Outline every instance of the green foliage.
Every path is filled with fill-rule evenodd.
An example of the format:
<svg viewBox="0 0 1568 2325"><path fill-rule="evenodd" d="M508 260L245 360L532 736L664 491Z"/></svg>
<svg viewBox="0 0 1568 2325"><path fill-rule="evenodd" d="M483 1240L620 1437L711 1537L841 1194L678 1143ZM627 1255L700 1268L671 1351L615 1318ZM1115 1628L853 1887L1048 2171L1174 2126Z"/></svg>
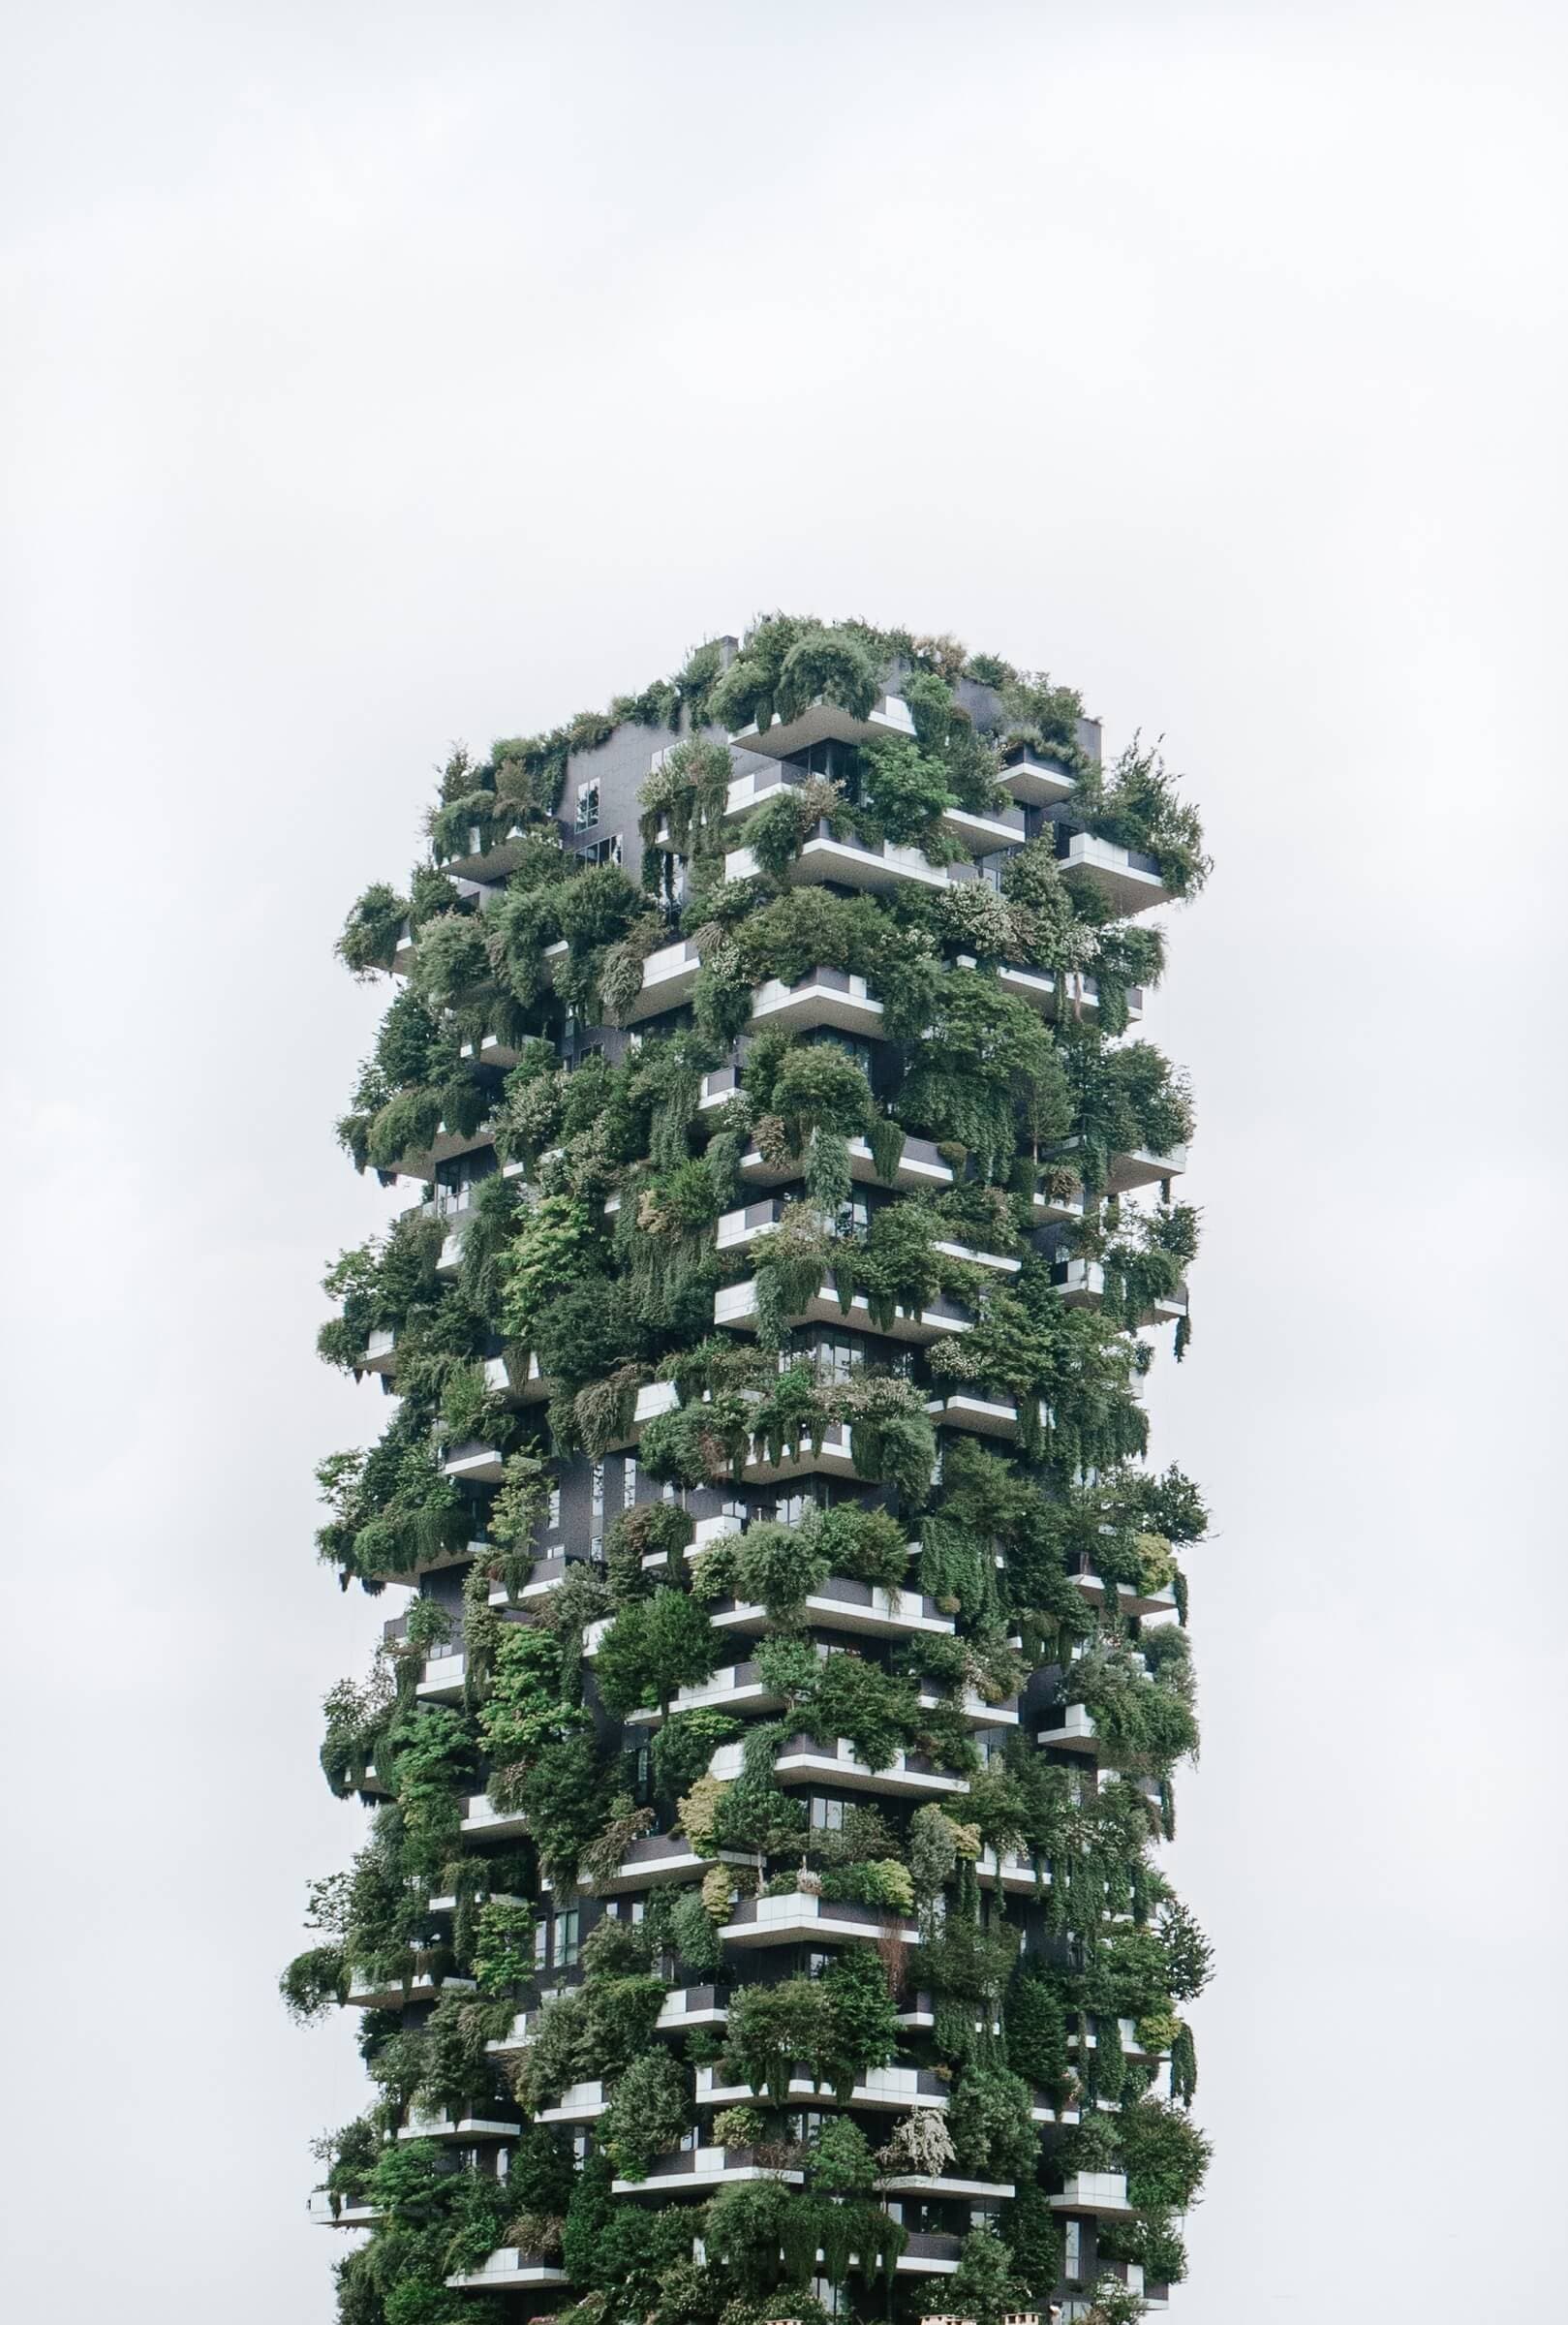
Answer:
<svg viewBox="0 0 1568 2325"><path fill-rule="evenodd" d="M620 1719L637 1708L664 1710L679 1688L707 1680L716 1666L723 1647L720 1635L713 1630L704 1607L681 1591L661 1587L648 1598L624 1606L601 1642L594 1667L600 1695L607 1710Z"/></svg>
<svg viewBox="0 0 1568 2325"><path fill-rule="evenodd" d="M1169 1153L1192 1134L1186 1083L1150 1044L1123 1039L1130 989L1162 974L1162 936L1116 916L1091 875L1061 874L1050 828L1008 852L1000 880L854 895L790 878L815 828L957 860L943 816L1002 811L998 767L1022 743L1072 776L1071 823L1155 856L1173 892L1194 894L1208 872L1196 819L1140 743L1103 769L1081 748L1078 696L948 638L778 614L755 623L738 656L701 646L679 673L540 735L450 754L409 893L367 889L338 946L355 975L408 966L339 1130L358 1167L417 1169L439 1133L493 1129L503 1172L470 1191L454 1268L445 1217L412 1218L335 1263L322 1354L358 1372L372 1332L395 1335L395 1410L379 1444L323 1463L321 1550L345 1580L410 1579L422 1591L365 1682L331 1690L322 1758L333 1791L382 1797L352 1870L312 1887L309 1949L284 1974L285 2001L302 2019L325 2015L354 1976L438 2000L365 2015L361 2042L378 2104L323 2148L332 2189L371 2195L384 2218L340 2271L340 2325L458 2325L477 2312L446 2280L505 2242L563 2262L577 2325L826 2325L806 2285L858 2278L867 2314L905 2240L876 2199L876 2173L960 2172L1014 2186L996 2233L976 2229L925 2303L987 2324L1056 2290L1062 2239L1041 2181L1030 2095L1085 2100L1086 2120L1050 2161L1126 2167L1140 2216L1100 2225L1099 2251L1170 2282L1185 2265L1169 2218L1200 2183L1208 2146L1187 2120L1197 2062L1181 2005L1208 1980L1210 1948L1152 1862L1174 1761L1196 1743L1180 1550L1209 1532L1202 1497L1181 1472L1146 1472L1133 1326L1184 1282L1199 1225L1190 1206L1103 1199L1120 1155ZM729 1982L747 1963L719 1937L744 1899L799 1888L886 1916L879 1945L843 1946L815 1979L773 1974L731 1995L728 2031L654 2032L669 1980ZM908 704L915 738L845 747L737 831L725 821L732 754L712 732L830 702L863 719L888 687ZM492 2044L527 2002L533 2038L511 2065L526 2110L597 2076L610 2102L580 2170L567 2132L528 2124L503 2181L455 2146L396 2138L411 2106L507 2110ZM950 2111L917 2110L874 2158L861 2121L840 2110L797 2145L777 2119L797 2080L839 2100L907 2046L893 1995L903 1977L929 1992ZM641 726L659 760L640 798L647 886L569 852L554 811L619 722ZM726 2186L708 2204L611 2200L688 2132L694 2062L757 2093L703 2129L803 2176ZM777 1775L780 1750L799 1730L878 1768L910 1752L967 1775L962 1805L839 1802L830 1828ZM710 1864L701 1885L647 1888L641 1920L587 1912L579 1954L553 1947L543 1981L567 1986L537 2017L536 1922L610 1881L642 1833L675 1830ZM999 1705L1042 1663L1093 1714L1100 1780L1013 1733L980 1765L964 1695ZM954 1628L822 1657L805 1601L836 1579L928 1594ZM648 951L680 928L702 953L692 1017L564 1067L560 1032L629 1017ZM532 1567L559 1480L572 1554L582 1464L629 1449L637 1389L673 1381L680 1406L642 1429L630 1469L598 1478L606 1558L536 1585ZM864 979L883 1010L874 1061L831 1029L751 1028L753 988L824 969ZM668 1707L723 1660L751 1655L784 1711L776 1720ZM635 1501L647 1483L744 1498L745 1526L688 1562L697 1501ZM753 1177L784 1192L784 1224L744 1253L716 1248L718 1216L751 1199ZM941 1410L958 1388L1016 1409L1016 1437L987 1445ZM1064 1306L1047 1256L1062 1245L1103 1268L1100 1312ZM1030 1921L979 1879L982 1848L1035 1863ZM417 1696L423 1658L460 1636L466 1664L460 1708ZM442 1447L474 1437L504 1459L499 1488L447 1479ZM889 1329L941 1300L960 1303L969 1329L898 1349ZM505 1846L462 1831L462 1802L481 1790L526 1833ZM757 1283L757 1333L713 1324L716 1293L744 1273ZM507 884L477 911L439 862L478 852ZM1037 1194L1084 1196L1081 1224L1036 1240ZM1001 989L1003 965L1055 979L1056 1014ZM1125 1599L1170 1590L1184 1627L1139 1625ZM1118 2325L1137 2303L1102 2279L1085 2325ZM845 1333L792 1335L826 1285ZM813 1458L843 1429L853 1473L812 1477ZM476 1544L460 1596L421 1577ZM765 1608L767 1630L713 1626L725 1600ZM740 1484L758 1458L779 1472L780 1507ZM504 1080L472 1054L488 1034L518 1059ZM1171 2102L1151 2098L1147 2054L1169 2051ZM737 836L756 851L759 878L723 879ZM704 1103L703 1076L739 1066L739 1091ZM543 1425L522 1397L532 1358L548 1390ZM733 1782L708 1776L715 1752L745 1739ZM655 839L685 859L680 912ZM954 1246L1021 1262L1008 1272L953 1256ZM944 1186L907 1138L938 1142ZM906 1970L900 1929L913 1918L922 1943Z"/></svg>

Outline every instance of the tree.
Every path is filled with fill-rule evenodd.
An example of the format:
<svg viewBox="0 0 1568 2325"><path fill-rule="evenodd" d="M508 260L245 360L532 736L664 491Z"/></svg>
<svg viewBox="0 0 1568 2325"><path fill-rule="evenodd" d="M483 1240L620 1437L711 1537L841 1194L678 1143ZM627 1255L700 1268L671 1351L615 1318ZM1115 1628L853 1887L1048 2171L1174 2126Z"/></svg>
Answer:
<svg viewBox="0 0 1568 2325"><path fill-rule="evenodd" d="M713 1674L723 1641L713 1628L704 1606L682 1592L667 1587L623 1608L600 1644L594 1667L600 1696L610 1714L621 1719L632 1710L658 1708L662 1715L680 1687L699 1683Z"/></svg>

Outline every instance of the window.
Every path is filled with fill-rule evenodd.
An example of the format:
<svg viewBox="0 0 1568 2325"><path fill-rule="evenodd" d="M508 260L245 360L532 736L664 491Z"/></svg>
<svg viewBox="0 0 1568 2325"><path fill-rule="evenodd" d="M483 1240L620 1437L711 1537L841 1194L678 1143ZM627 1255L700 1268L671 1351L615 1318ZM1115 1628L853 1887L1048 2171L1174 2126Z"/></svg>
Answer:
<svg viewBox="0 0 1568 2325"><path fill-rule="evenodd" d="M550 1533L558 1532L562 1524L562 1489L558 1480L550 1485L545 1532Z"/></svg>
<svg viewBox="0 0 1568 2325"><path fill-rule="evenodd" d="M600 785L598 780L578 786L575 810L575 829L580 833L594 827L600 820Z"/></svg>
<svg viewBox="0 0 1568 2325"><path fill-rule="evenodd" d="M622 1508L629 1510L635 1505L638 1475L638 1466L635 1456L628 1455L624 1461L622 1484Z"/></svg>
<svg viewBox="0 0 1568 2325"><path fill-rule="evenodd" d="M579 1914L575 1907L555 1913L552 1923L554 1966L558 1968L573 1968L580 1958Z"/></svg>
<svg viewBox="0 0 1568 2325"><path fill-rule="evenodd" d="M605 1504L604 1492L605 1478L605 1465L600 1459L593 1464L591 1474L591 1517L601 1526Z"/></svg>
<svg viewBox="0 0 1568 2325"><path fill-rule="evenodd" d="M814 1795L811 1800L810 1820L812 1828L818 1831L842 1831L844 1822L844 1804L841 1800L829 1799Z"/></svg>
<svg viewBox="0 0 1568 2325"><path fill-rule="evenodd" d="M578 859L584 866L606 864L622 865L623 859L622 839L619 832L597 841L578 852Z"/></svg>
<svg viewBox="0 0 1568 2325"><path fill-rule="evenodd" d="M536 1926L534 1932L534 1960L537 1968L542 1968L546 1964L548 1938L548 1924L541 1919Z"/></svg>
<svg viewBox="0 0 1568 2325"><path fill-rule="evenodd" d="M1082 2223L1074 2218L1068 2218L1064 2225L1064 2265L1063 2274L1067 2279L1077 2281L1082 2279Z"/></svg>

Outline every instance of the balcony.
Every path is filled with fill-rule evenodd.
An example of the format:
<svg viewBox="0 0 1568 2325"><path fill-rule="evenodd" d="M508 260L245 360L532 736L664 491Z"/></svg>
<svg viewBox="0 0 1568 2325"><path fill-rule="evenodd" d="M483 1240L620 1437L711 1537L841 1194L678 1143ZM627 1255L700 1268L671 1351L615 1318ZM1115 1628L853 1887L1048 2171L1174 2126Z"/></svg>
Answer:
<svg viewBox="0 0 1568 2325"><path fill-rule="evenodd" d="M522 1604L536 1601L559 1589L579 1562L569 1559L562 1552L537 1558L531 1566L529 1578L518 1593L515 1603ZM513 1603L504 1584L498 1583L491 1586L487 1601L492 1607L503 1608Z"/></svg>
<svg viewBox="0 0 1568 2325"><path fill-rule="evenodd" d="M822 1474L860 1482L850 1452L850 1436L847 1427L836 1423L825 1430L819 1446L805 1439L794 1453L785 1451L778 1463L769 1462L760 1441L753 1440L742 1472L742 1480L749 1484L775 1484L810 1474Z"/></svg>
<svg viewBox="0 0 1568 2325"><path fill-rule="evenodd" d="M465 1803L460 1829L465 1838L482 1840L507 1840L523 1837L529 1830L527 1814L523 1810L506 1811L497 1808L486 1793L469 1797Z"/></svg>
<svg viewBox="0 0 1568 2325"><path fill-rule="evenodd" d="M895 2265L895 2275L925 2277L954 2274L958 2268L963 2242L958 2235L936 2232L910 2231L905 2248L900 2254ZM968 2325L968 2320L963 2320L960 2325Z"/></svg>
<svg viewBox="0 0 1568 2325"><path fill-rule="evenodd" d="M349 2228L370 2227L383 2216L361 2196L338 2195L324 2188L312 2191L307 2200L307 2215L312 2222Z"/></svg>
<svg viewBox="0 0 1568 2325"><path fill-rule="evenodd" d="M1048 1708L1042 1715L1042 1724L1035 1737L1038 1746L1092 1754L1098 1750L1098 1742L1092 1718L1083 1703L1068 1703Z"/></svg>
<svg viewBox="0 0 1568 2325"><path fill-rule="evenodd" d="M1131 2018L1122 2017L1117 2021L1120 2043L1123 2056L1144 2061L1163 2061L1170 2057L1168 2049L1162 2047L1151 2048L1138 2040L1137 2022ZM1098 2031L1091 2031L1088 2036L1088 2049L1094 2050L1098 2048ZM1076 2050L1079 2046L1079 2036L1076 2032L1067 2034L1068 2050Z"/></svg>
<svg viewBox="0 0 1568 2325"><path fill-rule="evenodd" d="M939 1339L970 1330L972 1319L968 1310L939 1294L915 1314L896 1313L885 1324L873 1322L868 1295L856 1292L847 1303L842 1302L832 1281L824 1281L818 1293L790 1318L791 1323L819 1322L876 1334L907 1345L928 1346ZM721 1287L714 1297L713 1323L746 1332L757 1329L757 1297L754 1278L747 1278L736 1284Z"/></svg>
<svg viewBox="0 0 1568 2325"><path fill-rule="evenodd" d="M916 1591L890 1592L883 1587L839 1577L828 1577L804 1599L804 1613L809 1625L866 1636L894 1638L926 1635L952 1636L956 1619L938 1610L935 1601ZM715 1628L763 1631L774 1628L774 1621L762 1606L732 1598L710 1603L710 1618Z"/></svg>
<svg viewBox="0 0 1568 2325"><path fill-rule="evenodd" d="M933 1689L922 1687L918 1699L923 1710L936 1710L945 1705L957 1710L969 1724L981 1729L1019 1725L1016 1694L1004 1702L991 1703L971 1688L966 1688L956 1696L941 1694Z"/></svg>
<svg viewBox="0 0 1568 2325"><path fill-rule="evenodd" d="M361 1372L390 1376L395 1368L395 1333L389 1329L376 1329L369 1334L364 1351L356 1369Z"/></svg>
<svg viewBox="0 0 1568 2325"><path fill-rule="evenodd" d="M962 1428L973 1433L1011 1442L1017 1439L1019 1414L1016 1403L988 1398L967 1389L953 1391L928 1402L926 1410L936 1426Z"/></svg>
<svg viewBox="0 0 1568 2325"><path fill-rule="evenodd" d="M918 1945L921 1937L915 1924L876 1907L847 1902L828 1901L814 1893L797 1891L786 1894L739 1900L732 1908L730 1920L719 1930L721 1940L744 1948L824 1940L875 1942L890 1934L908 1945Z"/></svg>
<svg viewBox="0 0 1568 2325"><path fill-rule="evenodd" d="M857 1136L847 1141L850 1174L854 1183L895 1187L907 1191L940 1189L953 1185L953 1171L941 1159L934 1142L907 1136L898 1165L890 1182L878 1176L869 1143ZM804 1159L785 1158L782 1162L765 1158L753 1147L742 1155L738 1167L741 1178L751 1185L780 1185L803 1178Z"/></svg>
<svg viewBox="0 0 1568 2325"><path fill-rule="evenodd" d="M968 1794L968 1781L938 1766L921 1753L899 1752L887 1767L875 1771L861 1759L848 1740L842 1737L826 1746L806 1735L797 1735L784 1744L773 1763L780 1783L828 1781L841 1787L891 1796L907 1796L929 1799ZM739 1753L740 1746L723 1746L720 1751Z"/></svg>
<svg viewBox="0 0 1568 2325"><path fill-rule="evenodd" d="M602 2080L596 2079L577 2083L567 2088L554 2105L535 2110L535 2121L555 2124L580 2124L596 2121L606 2112L608 2101Z"/></svg>
<svg viewBox="0 0 1568 2325"><path fill-rule="evenodd" d="M605 1877L579 1876L577 1885L584 1894L600 1897L645 1890L664 1882L700 1878L716 1861L742 1864L754 1862L750 1856L722 1850L718 1857L698 1855L683 1834L645 1835L631 1844L616 1872ZM545 1879L540 1882L541 1890L548 1891L552 1885Z"/></svg>
<svg viewBox="0 0 1568 2325"><path fill-rule="evenodd" d="M1096 1606L1108 1605L1114 1590L1115 1603L1122 1614L1136 1616L1141 1619L1176 1613L1177 1605L1174 1585L1166 1584L1147 1593L1127 1584L1108 1585L1105 1579L1089 1567L1087 1562L1069 1579L1085 1599Z"/></svg>
<svg viewBox="0 0 1568 2325"><path fill-rule="evenodd" d="M560 2267L536 2255L524 2253L513 2248L502 2248L490 2253L478 2270L451 2276L445 2280L447 2288L497 2291L515 2289L567 2287L570 2280Z"/></svg>
<svg viewBox="0 0 1568 2325"><path fill-rule="evenodd" d="M1093 835L1058 826L1057 862L1063 877L1089 876L1109 899L1114 912L1127 917L1173 901L1162 881L1156 858Z"/></svg>
<svg viewBox="0 0 1568 2325"><path fill-rule="evenodd" d="M415 1689L419 1701L456 1703L462 1701L466 1670L466 1654L460 1648L428 1657Z"/></svg>
<svg viewBox="0 0 1568 2325"><path fill-rule="evenodd" d="M626 1023L630 1024L690 1003L700 965L700 955L693 941L682 940L649 953L644 960L642 988L627 1012Z"/></svg>
<svg viewBox="0 0 1568 2325"><path fill-rule="evenodd" d="M1062 2212L1100 2216L1127 2216L1133 2208L1127 2203L1125 2174L1105 2172L1081 2172L1065 2176L1062 2191L1050 2197L1051 2207Z"/></svg>
<svg viewBox="0 0 1568 2325"><path fill-rule="evenodd" d="M494 1143L495 1124L487 1120L471 1132L452 1132L443 1125L429 1148L408 1151L389 1165L383 1166L386 1175L427 1183L433 1180L439 1164L490 1147Z"/></svg>
<svg viewBox="0 0 1568 2325"><path fill-rule="evenodd" d="M443 1474L452 1480L500 1484L505 1476L505 1455L498 1449L477 1441L468 1441L446 1449L442 1462Z"/></svg>
<svg viewBox="0 0 1568 2325"><path fill-rule="evenodd" d="M1009 753L998 779L1003 789L1020 804L1044 807L1058 804L1069 796L1075 788L1076 777L1051 756L1025 744Z"/></svg>
<svg viewBox="0 0 1568 2325"><path fill-rule="evenodd" d="M1023 844L1026 834L1024 818L1017 808L987 816L956 808L942 812L938 822L944 834L968 846L974 855L983 855ZM808 778L804 769L784 765L751 770L735 777L729 784L725 808L725 822L737 822L787 791L799 790ZM655 845L669 847L668 826L661 826Z"/></svg>
<svg viewBox="0 0 1568 2325"><path fill-rule="evenodd" d="M902 884L942 890L957 884L947 867L931 863L919 849L891 843L834 837L824 820L787 866L786 878L790 885L832 884L870 893L890 893ZM739 881L758 877L760 868L753 851L745 847L726 853L723 872L726 880Z"/></svg>
<svg viewBox="0 0 1568 2325"><path fill-rule="evenodd" d="M930 2069L895 2065L867 2071L843 2104L904 2113L916 2108L943 2112L949 2105L949 2084ZM759 2094L744 2084L719 2084L716 2067L698 2066L695 2075L695 2103L699 2106L730 2106L755 2102ZM821 2103L828 2095L827 2088L803 2075L791 2077L787 2092L791 2100Z"/></svg>
<svg viewBox="0 0 1568 2325"><path fill-rule="evenodd" d="M655 2031L678 2032L703 2027L722 2028L728 2024L728 1987L709 1984L701 1986L671 1991L664 1999Z"/></svg>
<svg viewBox="0 0 1568 2325"><path fill-rule="evenodd" d="M474 1980L455 1976L438 1979L428 1972L413 1973L407 1982L357 1969L351 1973L349 1989L345 1999L347 2007L400 2010L408 2003L433 2002L443 1991L476 1992Z"/></svg>
<svg viewBox="0 0 1568 2325"><path fill-rule="evenodd" d="M400 2142L426 2139L442 2141L474 2141L517 2138L522 2128L519 2117L492 2115L489 2104L480 2102L474 2110L455 2117L445 2110L433 2110L411 2105L407 2120L395 2134Z"/></svg>
<svg viewBox="0 0 1568 2325"><path fill-rule="evenodd" d="M517 1048L504 1041L495 1034L484 1034L477 1044L470 1040L464 1041L460 1048L460 1056L468 1064L504 1071L508 1070L518 1063L520 1053Z"/></svg>
<svg viewBox="0 0 1568 2325"><path fill-rule="evenodd" d="M1014 2183L992 2183L954 2176L902 2173L877 2179L876 2186L879 2194L885 2196L952 2197L999 2203L1012 2201L1016 2192Z"/></svg>
<svg viewBox="0 0 1568 2325"><path fill-rule="evenodd" d="M1052 1283L1059 1290L1065 1305L1075 1307L1101 1308L1105 1291L1105 1272L1101 1263L1091 1259L1071 1257L1057 1260L1052 1267ZM1188 1295L1184 1286L1167 1297L1157 1298L1139 1319L1141 1325L1158 1325L1184 1318L1188 1311Z"/></svg>
<svg viewBox="0 0 1568 2325"><path fill-rule="evenodd" d="M775 715L767 727L753 724L730 734L733 747L781 760L799 756L819 743L831 740L859 744L883 739L915 740L914 723L905 700L895 694L882 697L867 715L862 718L837 705L818 698L787 722Z"/></svg>
<svg viewBox="0 0 1568 2325"><path fill-rule="evenodd" d="M882 1038L883 1005L872 995L865 977L820 964L792 984L770 978L754 988L749 1024L753 1030L766 1026L781 1026L790 1030L810 1030L826 1026L873 1039Z"/></svg>
<svg viewBox="0 0 1568 2325"><path fill-rule="evenodd" d="M1161 1184L1185 1172L1188 1161L1187 1146L1178 1141L1162 1154L1147 1148L1139 1148L1112 1157L1107 1174L1106 1192L1114 1195L1146 1186ZM1071 1162L1074 1159L1079 1141L1074 1137L1054 1151L1061 1162Z"/></svg>
<svg viewBox="0 0 1568 2325"><path fill-rule="evenodd" d="M1096 1022L1100 1008L1099 989L1095 979L1077 971L1061 977L1052 972L1002 963L994 972L999 989L1025 1001L1048 1021L1067 1020ZM1135 1023L1142 1019L1144 996L1142 987L1131 987L1127 994L1128 1022ZM977 970L977 957L961 951L954 956L957 967Z"/></svg>
<svg viewBox="0 0 1568 2325"><path fill-rule="evenodd" d="M1052 1882L1049 1866L1012 1851L1007 1852L999 1860L996 1849L986 1846L976 1864L976 1877L981 1885L999 1889L1005 1894L1033 1896L1042 1895Z"/></svg>
<svg viewBox="0 0 1568 2325"><path fill-rule="evenodd" d="M746 1712L772 1713L783 1709L784 1699L763 1685L757 1663L748 1660L716 1670L707 1682L681 1688L671 1701L669 1709L671 1716L698 1708L712 1708L737 1713ZM644 1726L661 1724L659 1711L639 1708L627 1715L627 1724Z"/></svg>
<svg viewBox="0 0 1568 2325"><path fill-rule="evenodd" d="M501 1354L485 1360L485 1383L490 1392L503 1398L510 1406L519 1407L547 1401L552 1392L552 1383L542 1375L537 1355L530 1352L525 1363L520 1354Z"/></svg>
<svg viewBox="0 0 1568 2325"><path fill-rule="evenodd" d="M639 2181L613 2180L612 2194L633 2196L649 2193L669 2194L705 2191L717 2186L763 2179L776 2179L796 2186L803 2185L803 2174L798 2170L779 2171L770 2165L757 2162L752 2149L698 2146L679 2151L655 2162L647 2177Z"/></svg>

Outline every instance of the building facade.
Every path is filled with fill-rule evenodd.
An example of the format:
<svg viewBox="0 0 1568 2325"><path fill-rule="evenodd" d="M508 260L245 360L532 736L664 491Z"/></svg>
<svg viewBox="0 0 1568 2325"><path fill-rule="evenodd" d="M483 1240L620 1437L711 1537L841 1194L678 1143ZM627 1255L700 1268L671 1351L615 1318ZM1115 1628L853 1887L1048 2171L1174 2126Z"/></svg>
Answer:
<svg viewBox="0 0 1568 2325"><path fill-rule="evenodd" d="M323 2142L313 2216L344 2232L338 2298L348 2325L552 2315L689 2325L825 2314L1127 2317L1163 2305L1184 2266L1179 2224L1205 2169L1187 2004L1207 1977L1208 1947L1161 1869L1177 1767L1195 1746L1183 1554L1207 1529L1198 1490L1149 1455L1143 1378L1185 1348L1196 1215L1177 1198L1192 1122L1185 1084L1142 1031L1165 953L1155 912L1202 886L1202 834L1155 756L1131 749L1110 766L1074 693L942 639L778 617L697 650L679 676L550 734L453 756L411 883L365 891L339 947L355 975L389 978L392 1000L339 1135L354 1161L411 1194L392 1228L334 1264L322 1353L388 1392L383 1437L322 1464L323 1559L397 1606L369 1671L327 1698L324 1773L371 1817L351 1870L312 1884L311 1941L282 1980L294 2015L359 2012L372 2104Z"/></svg>

